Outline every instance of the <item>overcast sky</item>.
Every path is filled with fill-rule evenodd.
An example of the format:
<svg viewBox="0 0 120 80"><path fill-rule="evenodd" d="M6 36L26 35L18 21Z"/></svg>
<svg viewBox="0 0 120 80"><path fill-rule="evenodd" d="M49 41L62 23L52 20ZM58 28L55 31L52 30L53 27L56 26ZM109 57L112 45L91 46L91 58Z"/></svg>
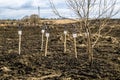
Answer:
<svg viewBox="0 0 120 80"><path fill-rule="evenodd" d="M0 19L20 19L27 15L36 14L38 14L38 6L40 6L40 16L43 18L52 18L56 17L53 13L51 9L50 10L50 5L48 0L0 0ZM69 12L71 12L68 8L64 8L67 7L63 4L64 2L64 0L54 0L54 2L59 10L60 12L61 10L62 15L65 15L63 16L69 17L69 16L73 17L72 13ZM118 0L117 7L117 9L120 5L120 0ZM120 18L120 12L119 14L114 17L116 18Z"/></svg>

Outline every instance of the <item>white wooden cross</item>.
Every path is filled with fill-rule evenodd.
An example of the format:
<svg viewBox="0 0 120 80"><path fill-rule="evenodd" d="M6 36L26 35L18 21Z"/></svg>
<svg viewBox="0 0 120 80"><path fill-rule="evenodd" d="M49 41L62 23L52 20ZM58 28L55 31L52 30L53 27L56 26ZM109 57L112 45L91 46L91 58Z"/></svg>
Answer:
<svg viewBox="0 0 120 80"><path fill-rule="evenodd" d="M42 41L41 46L41 50L42 52L43 48L44 36L45 30L43 29L41 30L42 36Z"/></svg>
<svg viewBox="0 0 120 80"><path fill-rule="evenodd" d="M77 34L75 33L73 33L74 43L74 49L76 59L77 57L77 51L76 44L76 40Z"/></svg>
<svg viewBox="0 0 120 80"><path fill-rule="evenodd" d="M22 30L20 30L18 31L19 39L19 56L21 53L21 40Z"/></svg>

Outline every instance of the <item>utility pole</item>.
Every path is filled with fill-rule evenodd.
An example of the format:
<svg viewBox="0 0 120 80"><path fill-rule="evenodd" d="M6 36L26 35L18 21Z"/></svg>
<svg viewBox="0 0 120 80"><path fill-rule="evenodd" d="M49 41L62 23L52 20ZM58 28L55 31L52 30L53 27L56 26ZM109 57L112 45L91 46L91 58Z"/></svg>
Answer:
<svg viewBox="0 0 120 80"><path fill-rule="evenodd" d="M38 6L38 15L40 19L40 6Z"/></svg>

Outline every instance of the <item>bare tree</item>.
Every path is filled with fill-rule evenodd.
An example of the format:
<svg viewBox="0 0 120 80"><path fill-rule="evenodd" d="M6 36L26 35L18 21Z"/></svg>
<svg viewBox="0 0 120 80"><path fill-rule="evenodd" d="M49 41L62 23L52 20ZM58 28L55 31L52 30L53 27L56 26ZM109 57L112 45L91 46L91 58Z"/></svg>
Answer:
<svg viewBox="0 0 120 80"><path fill-rule="evenodd" d="M89 56L88 55L89 61L91 64L93 60L93 50L95 46L99 40L101 33L102 30L104 29L108 22L110 18L118 14L120 10L120 9L116 10L115 9L117 0L65 0L66 5L70 8L68 9L71 9L78 18L79 20L76 21L79 21L80 25L79 26L81 27L81 31L86 34L87 39L86 43L87 47L87 52ZM91 25L91 24L93 20L98 20L99 24L97 32L94 34L97 34L96 39L93 43L92 39L93 35L92 33L94 32L92 32L91 27L95 25ZM59 11L57 9L55 5L53 0L49 0L51 7L54 13L58 16L62 18L66 18L66 17L61 15ZM77 19L70 19L72 20L76 20ZM67 18L69 19L71 18Z"/></svg>

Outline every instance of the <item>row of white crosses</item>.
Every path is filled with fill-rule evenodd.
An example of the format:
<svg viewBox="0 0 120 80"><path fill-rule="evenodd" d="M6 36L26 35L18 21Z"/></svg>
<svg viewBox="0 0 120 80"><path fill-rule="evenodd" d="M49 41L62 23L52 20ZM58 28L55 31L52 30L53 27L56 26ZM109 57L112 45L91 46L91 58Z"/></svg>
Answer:
<svg viewBox="0 0 120 80"><path fill-rule="evenodd" d="M43 50L43 46L44 42L43 44L44 40L44 33L46 37L45 51L45 56L47 56L47 54L48 50L47 52L48 46L48 40L50 35L47 31L46 34L44 29L41 30L42 36L41 48L41 52ZM76 41L77 34L76 33L72 33L74 34L72 35L74 39L74 48L75 56L77 59L77 54ZM22 30L20 29L18 30L19 40L19 50L18 51L20 56L21 52L21 40ZM66 47L66 43L67 39L66 41L67 31L65 29L64 34L65 35L64 38L65 38L64 41L64 53L66 53L67 48Z"/></svg>
<svg viewBox="0 0 120 80"><path fill-rule="evenodd" d="M77 58L77 53L76 42L77 34L75 33L73 33L72 36L74 39L74 46L75 58ZM66 40L67 32L65 29L64 34L64 53L66 53L67 47L66 49L66 44L67 38Z"/></svg>
<svg viewBox="0 0 120 80"><path fill-rule="evenodd" d="M19 56L21 53L21 41L22 31L21 26L19 30L18 29L19 40L19 44L18 49L19 47L18 52ZM45 52L45 56L47 56L47 52L48 44L48 39L50 34L49 34L47 31L45 35L46 37L46 41ZM43 48L44 36L45 30L43 28L41 32L42 33L42 37L41 50L42 52Z"/></svg>
<svg viewBox="0 0 120 80"><path fill-rule="evenodd" d="M74 48L75 56L77 59L77 54L76 41L77 34L76 33L72 33L74 34L72 35L74 39ZM46 36L46 40L45 51L45 56L47 56L47 54L48 50L47 52L48 46L48 39L50 35L51 34L47 33L45 35ZM45 30L43 29L41 30L42 34L42 39L41 50L43 50L43 48L44 36ZM64 31L65 36L64 45L64 52L65 54L67 49L66 48L66 41L67 31Z"/></svg>

